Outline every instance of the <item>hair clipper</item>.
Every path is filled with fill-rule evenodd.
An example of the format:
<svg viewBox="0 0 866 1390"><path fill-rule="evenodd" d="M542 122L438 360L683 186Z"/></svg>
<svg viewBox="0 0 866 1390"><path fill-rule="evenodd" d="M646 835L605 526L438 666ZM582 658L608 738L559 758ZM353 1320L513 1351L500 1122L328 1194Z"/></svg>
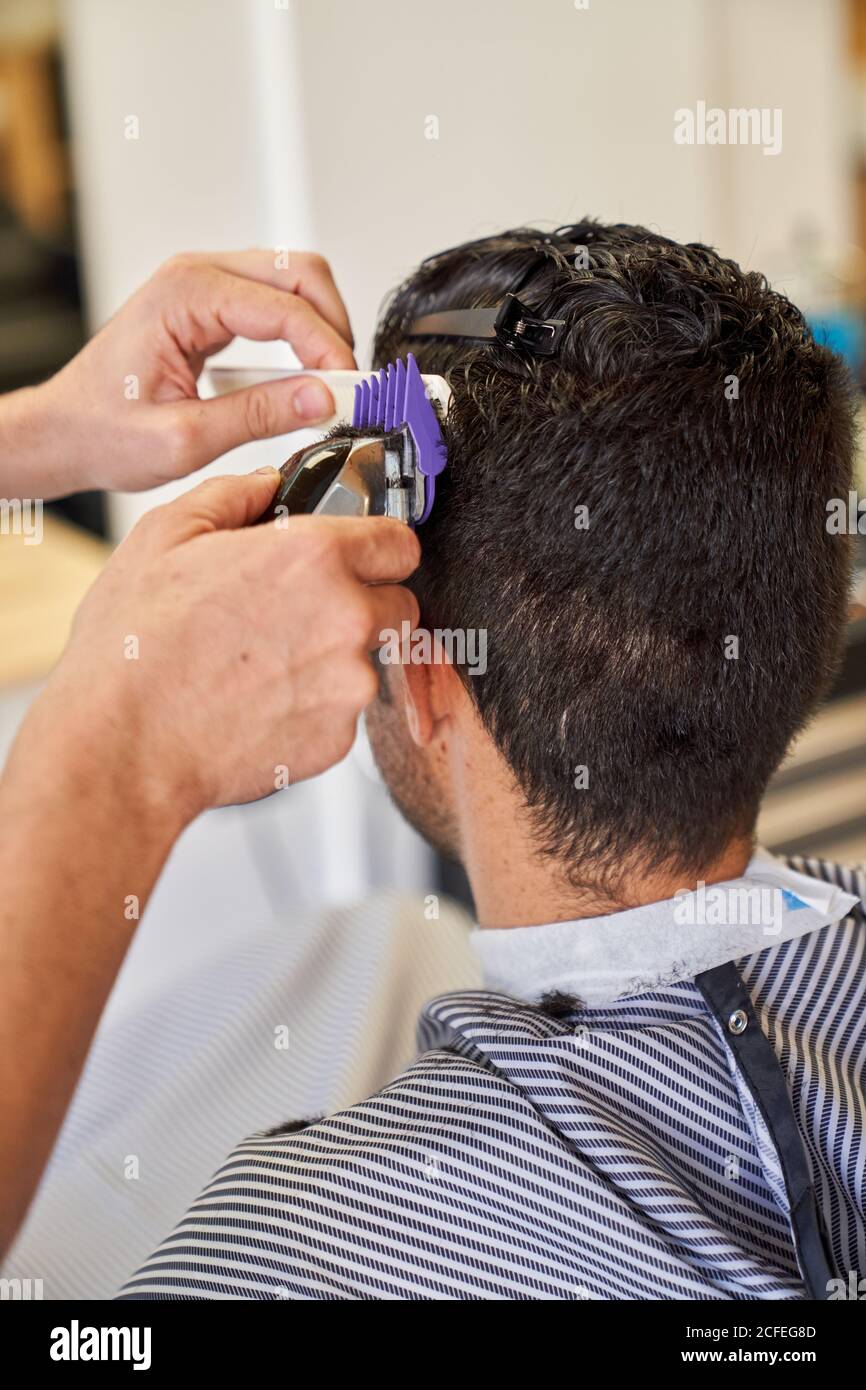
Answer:
<svg viewBox="0 0 866 1390"><path fill-rule="evenodd" d="M296 452L281 466L281 483L263 519L303 514L346 516L382 515L396 518L412 526L423 523L431 513L435 494L435 481L446 465L446 451L441 428L450 400L450 388L441 376L422 376L411 353L405 362L401 359L372 374L346 371L303 372L321 378L333 393L337 409L331 422L347 418L349 391L352 396L352 434L333 434ZM228 369L223 371L223 378L240 375ZM234 383L223 380L224 389Z"/></svg>

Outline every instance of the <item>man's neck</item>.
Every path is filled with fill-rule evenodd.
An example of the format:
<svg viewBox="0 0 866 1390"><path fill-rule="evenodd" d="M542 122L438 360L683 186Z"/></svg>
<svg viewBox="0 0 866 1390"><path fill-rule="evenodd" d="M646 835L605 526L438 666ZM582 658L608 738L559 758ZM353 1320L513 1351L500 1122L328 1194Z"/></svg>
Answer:
<svg viewBox="0 0 866 1390"><path fill-rule="evenodd" d="M476 761L475 775L466 776L460 788L462 859L471 884L479 926L495 928L541 924L602 916L650 903L668 900L681 890L694 888L698 881L710 884L737 878L744 872L754 850L749 836L731 842L717 859L688 874L662 867L643 871L638 864L624 865L612 889L590 860L567 865L540 850L520 794L502 775L503 770L488 763L483 777Z"/></svg>
<svg viewBox="0 0 866 1390"><path fill-rule="evenodd" d="M607 887L591 864L577 864L567 875L561 862L526 854L526 841L521 856L510 859L501 844L492 856L473 855L473 862L466 865L474 895L478 924L483 927L523 926L604 916L674 897L678 892L694 888L701 881L709 885L741 877L752 855L752 844L743 840L730 845L719 859L697 872L687 874L663 868L646 872L626 871L613 890Z"/></svg>

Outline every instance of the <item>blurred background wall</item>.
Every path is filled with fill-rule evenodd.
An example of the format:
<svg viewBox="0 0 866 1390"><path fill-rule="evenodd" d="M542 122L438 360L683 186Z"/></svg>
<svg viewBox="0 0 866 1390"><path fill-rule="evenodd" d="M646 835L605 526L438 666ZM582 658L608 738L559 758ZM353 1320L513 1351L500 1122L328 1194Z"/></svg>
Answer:
<svg viewBox="0 0 866 1390"><path fill-rule="evenodd" d="M440 0L147 0L0 0L0 390L48 375L169 255L179 250L259 245L316 248L329 257L353 318L362 364L380 300L421 257L454 242L527 221L551 227L584 215L647 223L674 237L707 241L774 280L847 345L855 372L862 372L863 260L866 227L866 2L850 0ZM391 809L361 743L341 768L259 806L208 815L182 839L150 908L131 989L155 988L179 958L232 935L246 919L290 913L293 904L346 901L382 884L429 891L440 870ZM190 484L180 483L155 493L85 499L55 518L42 546L25 553L14 537L0 537L0 746L8 737L60 647L73 607L114 543L153 502ZM856 624L837 697L768 797L762 829L771 846L863 857L866 845L866 677L862 623ZM782 149L676 144L674 112L697 104L782 110ZM205 471L234 471L284 459L297 442L281 440L237 450ZM226 359L257 365L292 360L288 348L236 343Z"/></svg>
<svg viewBox="0 0 866 1390"><path fill-rule="evenodd" d="M584 10L569 0L377 0L361 5L345 0L149 0L65 0L62 10L87 303L92 323L101 323L157 263L180 247L313 244L330 258L349 304L362 352L383 296L423 255L462 240L530 220L554 227L590 212L608 220L647 222L680 239L705 239L745 262L791 276L804 234L832 254L851 238L852 184L846 146L846 5L830 0L660 0L592 0ZM679 146L673 141L673 112L700 99L709 105L783 108L785 137L781 154L767 157L758 148ZM122 530L150 499L116 501L111 512ZM138 117L140 138L125 139L125 119Z"/></svg>

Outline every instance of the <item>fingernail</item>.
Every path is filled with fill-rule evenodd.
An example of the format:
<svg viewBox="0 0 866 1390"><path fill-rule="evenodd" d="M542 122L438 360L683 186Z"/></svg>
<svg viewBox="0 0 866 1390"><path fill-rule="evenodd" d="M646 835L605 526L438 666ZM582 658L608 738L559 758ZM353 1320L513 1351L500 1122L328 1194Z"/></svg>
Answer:
<svg viewBox="0 0 866 1390"><path fill-rule="evenodd" d="M269 475L279 474L279 470L272 466L263 466L254 470L256 474Z"/></svg>
<svg viewBox="0 0 866 1390"><path fill-rule="evenodd" d="M300 418L312 421L319 421L327 418L334 412L330 394L322 384L311 380L302 385L294 394L292 400L296 413Z"/></svg>

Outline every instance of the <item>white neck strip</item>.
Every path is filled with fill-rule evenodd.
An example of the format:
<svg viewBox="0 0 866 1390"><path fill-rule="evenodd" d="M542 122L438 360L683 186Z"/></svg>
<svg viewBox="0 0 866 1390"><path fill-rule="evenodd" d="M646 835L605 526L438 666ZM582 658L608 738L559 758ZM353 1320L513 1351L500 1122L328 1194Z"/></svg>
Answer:
<svg viewBox="0 0 866 1390"><path fill-rule="evenodd" d="M860 900L832 885L794 871L766 851L758 850L741 878L677 893L673 898L606 916L525 927L474 930L471 940L481 960L487 987L533 1004L550 991L574 995L591 1007L623 997L646 993L811 932L845 917Z"/></svg>

